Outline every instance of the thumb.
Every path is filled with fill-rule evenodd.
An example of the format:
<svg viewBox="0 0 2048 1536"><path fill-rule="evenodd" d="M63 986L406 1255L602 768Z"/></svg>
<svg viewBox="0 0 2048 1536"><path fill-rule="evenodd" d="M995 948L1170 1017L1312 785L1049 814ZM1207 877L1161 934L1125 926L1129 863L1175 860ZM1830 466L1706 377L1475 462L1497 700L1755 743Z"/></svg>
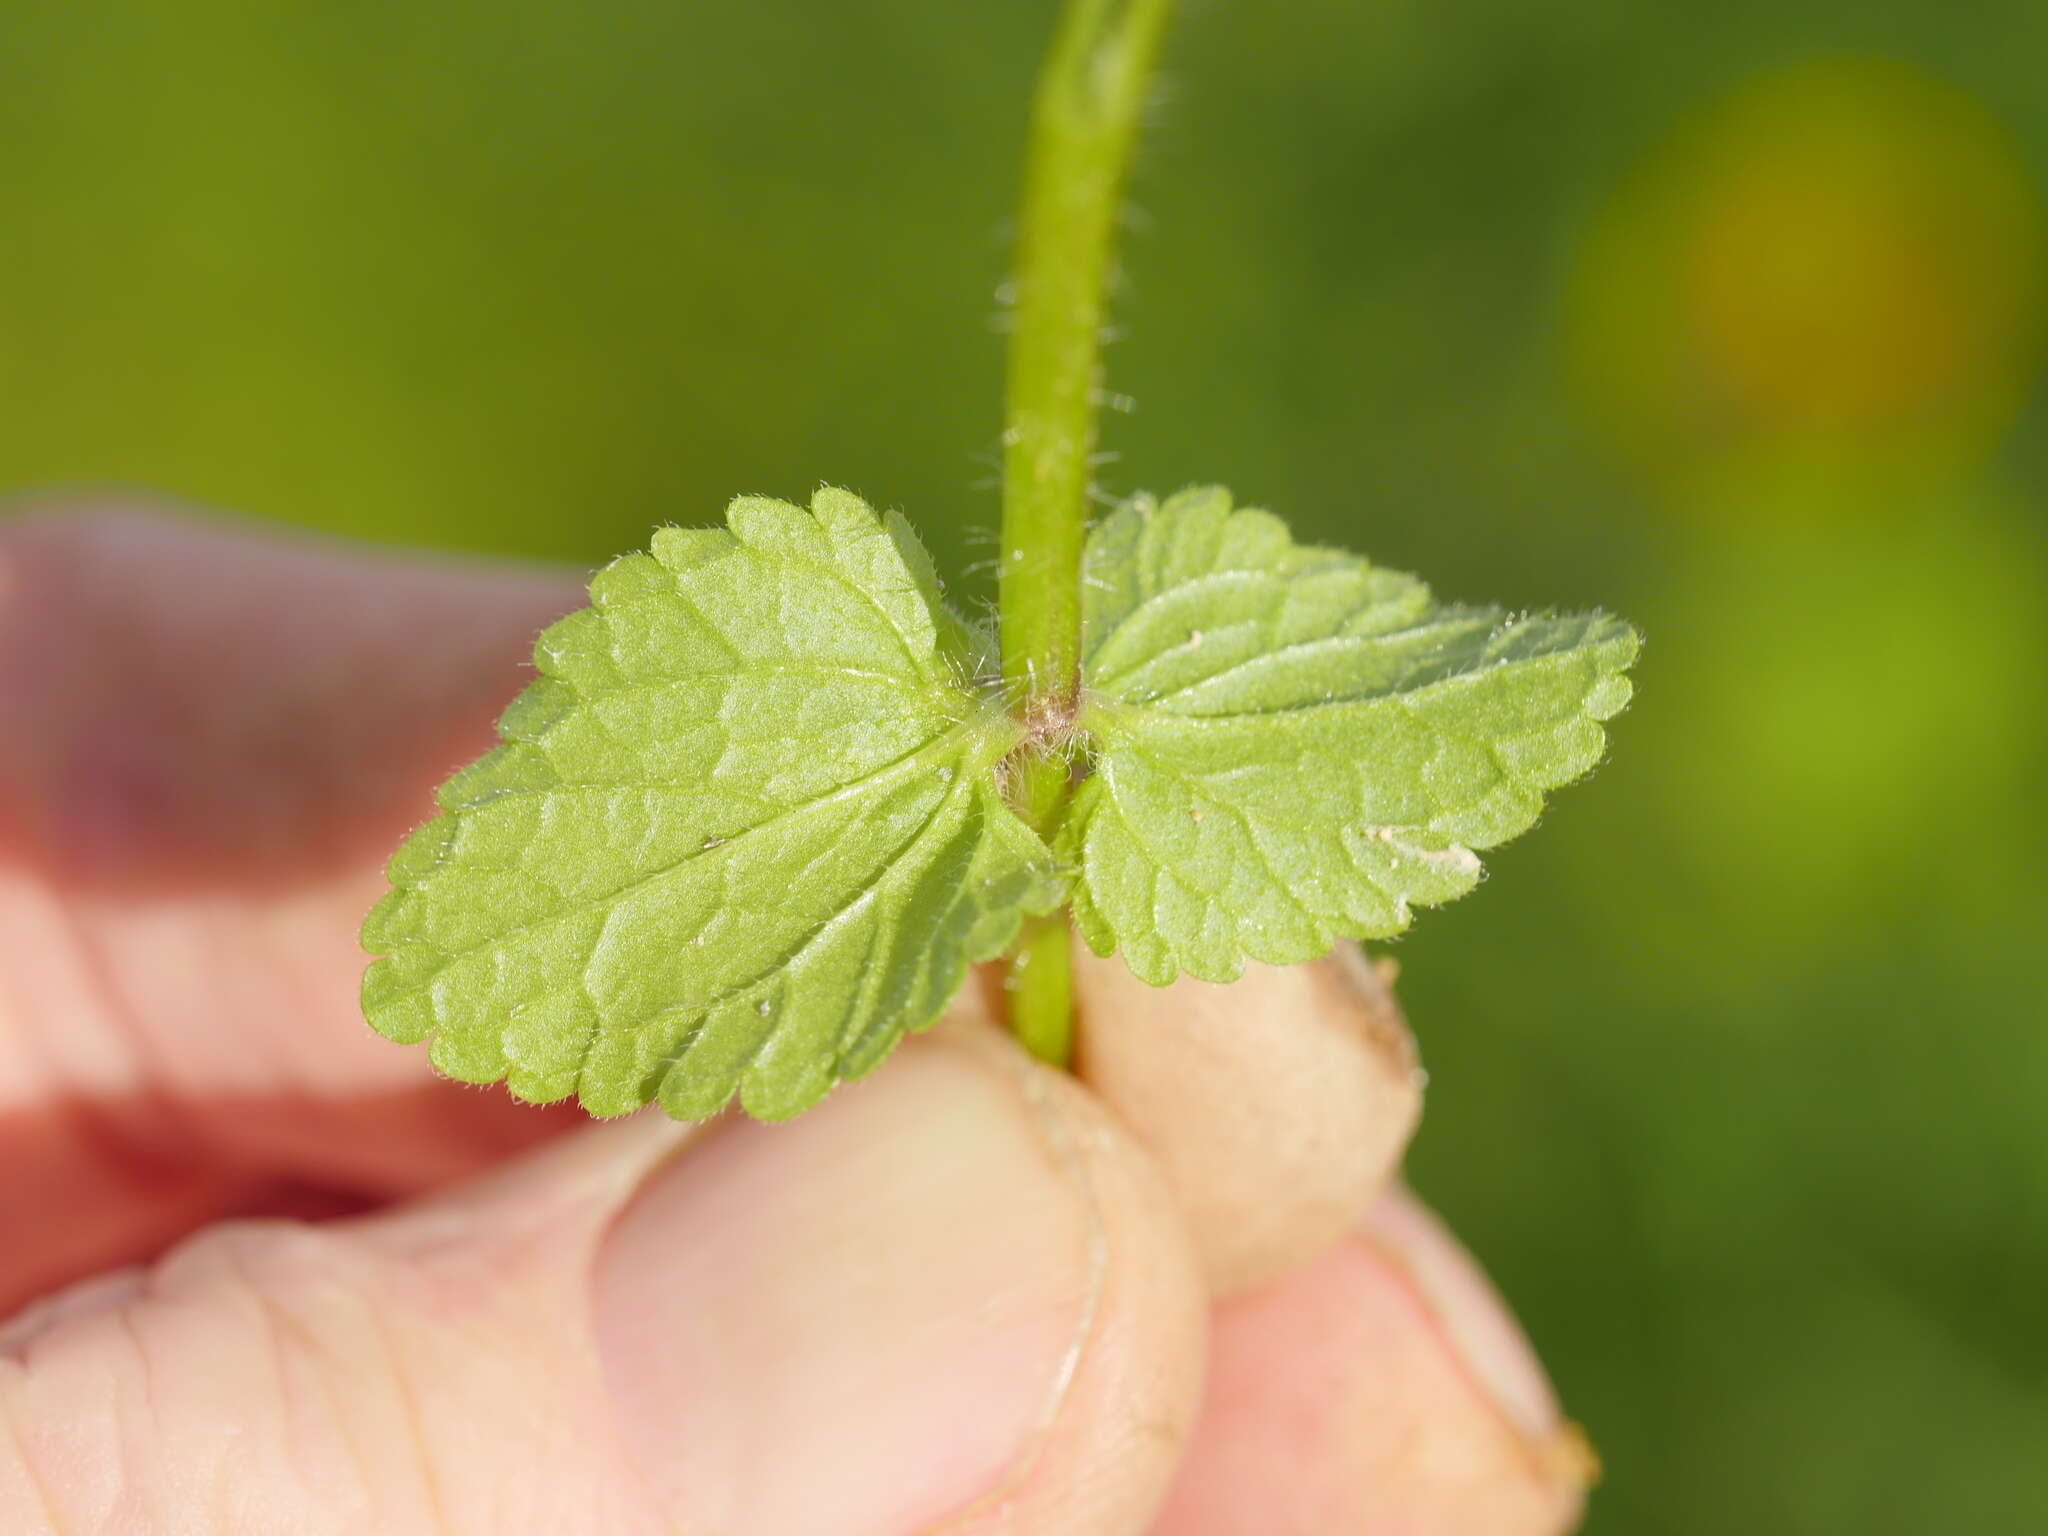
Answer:
<svg viewBox="0 0 2048 1536"><path fill-rule="evenodd" d="M886 1070L787 1126L723 1121L697 1130L643 1117L581 1133L530 1154L482 1180L374 1218L328 1225L239 1224L207 1229L149 1270L107 1277L45 1302L0 1332L0 1530L697 1531L892 1533L941 1529L1104 1533L1141 1531L1161 1496L1199 1392L1203 1302L1199 1270L1151 1167L1081 1092L994 1039L958 1027L906 1046Z"/></svg>

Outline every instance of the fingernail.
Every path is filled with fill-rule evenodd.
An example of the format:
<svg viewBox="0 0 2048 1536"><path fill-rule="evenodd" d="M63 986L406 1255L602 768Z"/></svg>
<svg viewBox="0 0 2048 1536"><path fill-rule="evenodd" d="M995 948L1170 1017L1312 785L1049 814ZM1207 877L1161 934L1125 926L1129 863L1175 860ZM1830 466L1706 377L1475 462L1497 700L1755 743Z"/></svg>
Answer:
<svg viewBox="0 0 2048 1536"><path fill-rule="evenodd" d="M1479 1267L1436 1218L1404 1189L1396 1187L1381 1197L1368 1217L1368 1231L1375 1244L1402 1266L1460 1360L1528 1446L1548 1480L1563 1485L1584 1488L1598 1477L1598 1457L1578 1427L1565 1421L1549 1380L1528 1340Z"/></svg>
<svg viewBox="0 0 2048 1536"><path fill-rule="evenodd" d="M1089 1235L1082 1200L1045 1148L1014 1083L960 1048L925 1039L906 1047L885 1071L787 1124L733 1123L655 1171L607 1236L597 1272L596 1323L605 1379L627 1448L659 1499L692 1529L863 1534L923 1529L1005 1483L1044 1431L1083 1328Z"/></svg>
<svg viewBox="0 0 2048 1536"><path fill-rule="evenodd" d="M1310 968L1313 975L1339 989L1354 1006L1351 1012L1363 1037L1378 1056L1389 1079L1403 1084L1418 1095L1427 1085L1427 1073L1421 1068L1413 1035L1392 989L1400 970L1397 962L1388 957L1368 957L1360 947L1344 942L1320 965Z"/></svg>

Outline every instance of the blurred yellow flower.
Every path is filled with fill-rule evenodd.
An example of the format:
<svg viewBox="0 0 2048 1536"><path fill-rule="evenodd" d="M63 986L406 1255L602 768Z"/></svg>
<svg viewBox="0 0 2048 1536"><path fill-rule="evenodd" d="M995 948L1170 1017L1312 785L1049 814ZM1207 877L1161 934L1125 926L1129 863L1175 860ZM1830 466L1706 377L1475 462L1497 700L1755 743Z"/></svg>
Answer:
<svg viewBox="0 0 2048 1536"><path fill-rule="evenodd" d="M2011 421L2034 376L2042 342L2044 223L2040 194L2000 126L1973 100L1893 63L1866 59L1811 63L1757 82L1699 116L1622 188L1585 240L1567 294L1567 337L1575 374L1590 408L1632 454L1663 474L1755 467L1753 460L1824 460L1896 467L1902 458L1949 462L1979 456Z"/></svg>

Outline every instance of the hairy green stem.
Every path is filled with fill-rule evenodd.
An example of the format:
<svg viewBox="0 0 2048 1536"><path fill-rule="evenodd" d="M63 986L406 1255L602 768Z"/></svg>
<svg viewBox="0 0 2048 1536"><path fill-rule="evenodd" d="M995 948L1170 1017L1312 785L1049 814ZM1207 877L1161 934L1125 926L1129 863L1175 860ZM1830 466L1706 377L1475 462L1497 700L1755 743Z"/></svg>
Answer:
<svg viewBox="0 0 2048 1536"><path fill-rule="evenodd" d="M999 604L1003 673L1036 735L1072 719L1078 703L1081 638L1081 563L1100 388L1100 356L1116 224L1137 130L1172 0L1069 0L1038 82L1032 117L1020 225L1006 398ZM1028 1048L1045 1060L1064 1065L1071 1051L1071 1007L1066 918L1061 914L1028 922L1011 962L1009 989L1012 1026ZM1025 760L1015 780L1017 808L1042 835L1055 827L1069 790L1067 764L1043 751Z"/></svg>
<svg viewBox="0 0 2048 1536"><path fill-rule="evenodd" d="M1010 1024L1020 1043L1035 1057L1056 1066L1066 1066L1072 1054L1071 960L1069 923L1064 909L1051 915L1026 919L1019 941L1008 959L1007 987L1009 1002Z"/></svg>

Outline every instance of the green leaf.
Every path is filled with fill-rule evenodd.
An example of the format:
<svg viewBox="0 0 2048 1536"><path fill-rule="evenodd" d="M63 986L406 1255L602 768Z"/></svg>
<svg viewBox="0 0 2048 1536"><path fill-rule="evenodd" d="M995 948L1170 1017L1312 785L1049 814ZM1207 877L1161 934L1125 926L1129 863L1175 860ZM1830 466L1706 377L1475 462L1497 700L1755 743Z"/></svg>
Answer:
<svg viewBox="0 0 2048 1536"><path fill-rule="evenodd" d="M1226 491L1205 489L1131 505L1094 529L1086 550L1082 727L1094 738L1094 772L1074 797L1058 840L1063 859L1077 870L1076 924L1097 953L1120 951L1136 975L1160 985L1182 971L1214 982L1235 979L1248 959L1284 965L1322 955L1341 937L1385 938L1407 927L1413 908L1462 896L1481 876L1475 852L1513 838L1536 820L1544 793L1590 770L1605 749L1600 723L1626 704L1637 636L1607 615L1506 617L1496 609L1437 606L1422 583L1345 553L1294 544L1278 518L1232 507Z"/></svg>
<svg viewBox="0 0 2048 1536"><path fill-rule="evenodd" d="M1021 729L969 685L984 646L944 608L930 563L905 522L827 489L805 509L759 498L734 501L724 530L667 530L593 579L592 604L547 629L535 650L540 677L503 714L499 746L441 787L443 814L404 843L388 866L393 889L365 921L364 1011L382 1034L428 1046L442 1072L544 1102L575 1095L593 1114L621 1114L655 1098L678 1119L708 1116L735 1094L759 1117L790 1116L878 1063L903 1033L931 1022L963 980L968 964L1002 952L1025 913L1049 910L1062 895L1045 847L1002 803L993 770Z"/></svg>

